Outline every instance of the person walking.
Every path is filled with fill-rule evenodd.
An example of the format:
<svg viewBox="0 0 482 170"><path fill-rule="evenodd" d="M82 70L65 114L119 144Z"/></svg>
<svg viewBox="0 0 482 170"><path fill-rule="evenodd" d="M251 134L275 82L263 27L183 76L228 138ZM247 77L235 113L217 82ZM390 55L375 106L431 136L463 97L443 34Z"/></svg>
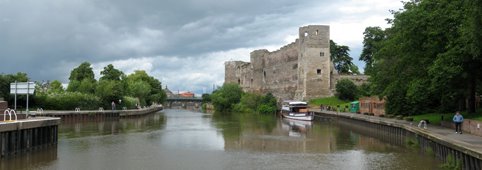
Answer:
<svg viewBox="0 0 482 170"><path fill-rule="evenodd" d="M464 120L462 115L461 115L459 111L457 111L453 118L453 121L455 125L455 132L456 130L455 134L456 133L462 134L461 126L463 122L463 120Z"/></svg>
<svg viewBox="0 0 482 170"><path fill-rule="evenodd" d="M112 106L112 110L114 111L116 107L115 102L113 100L111 104Z"/></svg>

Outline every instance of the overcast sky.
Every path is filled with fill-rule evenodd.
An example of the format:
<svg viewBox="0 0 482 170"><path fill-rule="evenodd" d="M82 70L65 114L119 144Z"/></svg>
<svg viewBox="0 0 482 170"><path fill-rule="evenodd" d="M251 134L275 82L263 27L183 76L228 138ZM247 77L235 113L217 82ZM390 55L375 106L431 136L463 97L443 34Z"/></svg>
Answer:
<svg viewBox="0 0 482 170"><path fill-rule="evenodd" d="M275 50L297 39L299 27L307 25L330 25L331 39L340 44L349 46L355 63L363 70L364 64L358 60L363 44L363 31L368 26L388 27L384 18L391 18L390 10L396 10L402 7L400 0L226 0L222 1L216 0L0 0L0 73L26 72L33 81L58 80L67 84L70 71L85 61L91 62L98 80L100 72L108 63L128 74L136 70L145 70L173 91L193 91L198 94L211 91L213 84L220 85L224 82L224 62L231 60L249 61L249 54L252 50L261 49Z"/></svg>

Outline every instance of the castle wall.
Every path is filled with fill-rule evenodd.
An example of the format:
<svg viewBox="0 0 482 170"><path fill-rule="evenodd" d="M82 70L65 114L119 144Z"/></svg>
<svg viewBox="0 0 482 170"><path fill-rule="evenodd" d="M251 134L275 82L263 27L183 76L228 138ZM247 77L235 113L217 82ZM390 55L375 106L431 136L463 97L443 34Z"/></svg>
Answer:
<svg viewBox="0 0 482 170"><path fill-rule="evenodd" d="M236 83L240 85L244 91L258 93L266 93L270 92L280 100L308 100L314 98L332 96L332 64L330 59L329 26L312 25L299 28L299 39L292 43L287 45L276 51L270 52L264 49L260 50L256 50L250 53L250 62L234 61L225 62L225 83Z"/></svg>

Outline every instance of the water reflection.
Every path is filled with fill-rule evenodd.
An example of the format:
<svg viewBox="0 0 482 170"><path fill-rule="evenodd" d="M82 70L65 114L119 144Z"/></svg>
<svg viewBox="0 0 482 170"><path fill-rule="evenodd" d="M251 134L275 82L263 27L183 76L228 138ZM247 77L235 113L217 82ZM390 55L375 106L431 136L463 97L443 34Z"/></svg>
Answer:
<svg viewBox="0 0 482 170"><path fill-rule="evenodd" d="M417 150L409 149L397 142L401 139L377 131L376 129L364 128L351 122L341 120L337 121L327 121L301 122L282 119L273 115L265 115L253 113L239 114L211 114L182 110L166 110L157 113L135 118L115 120L107 120L95 122L64 122L60 127L60 136L58 148L1 161L0 169L278 169L437 169L439 163L429 156L420 155Z"/></svg>
<svg viewBox="0 0 482 170"><path fill-rule="evenodd" d="M309 129L311 129L313 122L311 121L302 121L284 118L282 118L282 125L281 125L283 130L288 131L288 136L295 137L306 137L306 134Z"/></svg>
<svg viewBox="0 0 482 170"><path fill-rule="evenodd" d="M64 119L59 127L59 135L60 139L65 138L75 138L87 136L107 135L123 133L136 132L141 132L153 130L157 130L161 129L165 126L166 122L166 118L163 114L155 113L142 116L130 118L114 119L104 119L97 121L81 121L70 120L66 121Z"/></svg>
<svg viewBox="0 0 482 170"><path fill-rule="evenodd" d="M9 170L30 169L38 168L47 165L51 164L53 162L58 159L56 146L52 146L54 147L37 150L30 153L16 156L8 157L1 159L0 160L0 169Z"/></svg>

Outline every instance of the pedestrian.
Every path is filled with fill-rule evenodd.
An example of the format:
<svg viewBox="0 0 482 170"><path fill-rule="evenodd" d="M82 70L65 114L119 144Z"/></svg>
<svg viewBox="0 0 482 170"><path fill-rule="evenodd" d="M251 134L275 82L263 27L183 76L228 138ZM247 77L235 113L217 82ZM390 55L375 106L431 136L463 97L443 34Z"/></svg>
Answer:
<svg viewBox="0 0 482 170"><path fill-rule="evenodd" d="M462 134L461 126L463 122L463 120L464 120L462 115L461 115L459 111L457 111L453 118L453 121L455 125L455 132L456 130L455 134L456 133Z"/></svg>
<svg viewBox="0 0 482 170"><path fill-rule="evenodd" d="M111 104L112 106L112 110L115 110L115 106L116 108L115 103L113 100Z"/></svg>

